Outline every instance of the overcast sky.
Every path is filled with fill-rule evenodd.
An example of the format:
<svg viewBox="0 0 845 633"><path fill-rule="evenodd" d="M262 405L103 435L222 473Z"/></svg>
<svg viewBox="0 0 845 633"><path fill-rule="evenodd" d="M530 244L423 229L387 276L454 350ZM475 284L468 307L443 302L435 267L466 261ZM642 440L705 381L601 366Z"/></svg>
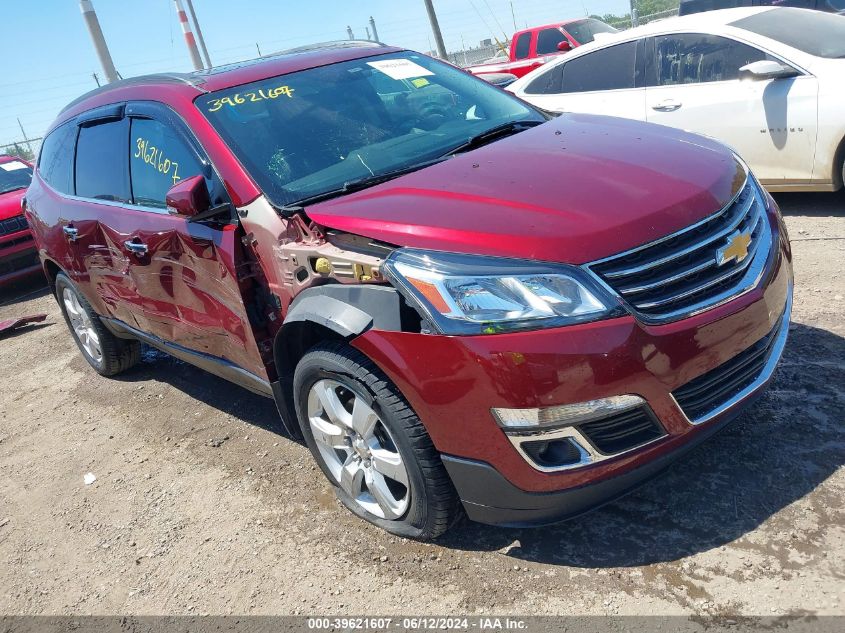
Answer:
<svg viewBox="0 0 845 633"><path fill-rule="evenodd" d="M4 51L0 79L0 144L21 139L17 116L30 137L40 136L61 108L78 95L95 87L92 72L102 73L76 0L0 0L0 19L6 44L16 46ZM313 42L346 39L346 26L352 26L355 36L363 39L370 14L375 18L380 41L422 51L433 46L423 0L193 0L213 64L257 57L256 42L264 53ZM92 0L118 72L125 77L154 72L191 70L189 57L171 0ZM462 39L469 47L494 34L501 39L514 30L511 3L518 28L586 15L627 12L628 0L500 0L434 0L448 51L460 50Z"/></svg>

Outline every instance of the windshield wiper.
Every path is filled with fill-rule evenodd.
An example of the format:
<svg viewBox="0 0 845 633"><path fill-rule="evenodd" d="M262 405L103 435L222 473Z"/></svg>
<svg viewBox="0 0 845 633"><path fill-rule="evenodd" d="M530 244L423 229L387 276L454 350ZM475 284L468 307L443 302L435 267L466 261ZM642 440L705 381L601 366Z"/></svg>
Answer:
<svg viewBox="0 0 845 633"><path fill-rule="evenodd" d="M512 121L495 126L485 131L471 137L464 142L447 152L444 156L449 156L470 150L487 144L499 138L511 135L529 128L545 123L546 121L522 120L518 121Z"/></svg>
<svg viewBox="0 0 845 633"><path fill-rule="evenodd" d="M450 156L446 155L417 163L407 167L345 182L340 187L312 195L282 206L279 210L284 217L303 211L306 206L371 187L446 160Z"/></svg>

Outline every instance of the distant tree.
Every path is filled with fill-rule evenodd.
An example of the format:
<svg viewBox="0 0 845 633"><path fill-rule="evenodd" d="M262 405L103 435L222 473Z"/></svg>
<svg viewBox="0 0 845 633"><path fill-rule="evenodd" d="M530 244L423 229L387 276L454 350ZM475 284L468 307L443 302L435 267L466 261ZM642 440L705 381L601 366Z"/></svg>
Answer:
<svg viewBox="0 0 845 633"><path fill-rule="evenodd" d="M34 159L34 154L26 147L16 142L5 146L0 151L0 155L7 154L5 155L16 156L30 161Z"/></svg>
<svg viewBox="0 0 845 633"><path fill-rule="evenodd" d="M638 14L641 19L648 16L676 9L679 7L680 0L636 0ZM630 12L622 15L606 14L601 16L597 15L589 16L603 21L611 25L624 27L630 25L631 17Z"/></svg>

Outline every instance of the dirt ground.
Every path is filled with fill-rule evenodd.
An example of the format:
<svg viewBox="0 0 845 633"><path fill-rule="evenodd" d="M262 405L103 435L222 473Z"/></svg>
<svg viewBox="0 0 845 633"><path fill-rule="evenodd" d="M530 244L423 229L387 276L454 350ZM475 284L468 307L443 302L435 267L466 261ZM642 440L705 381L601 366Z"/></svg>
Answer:
<svg viewBox="0 0 845 633"><path fill-rule="evenodd" d="M304 447L282 437L273 403L152 350L139 367L116 379L99 378L84 362L65 327L54 299L33 282L0 294L0 319L41 311L50 314L46 322L0 338L0 613L11 614L522 614L845 614L845 237L845 194L780 195L795 254L796 292L790 340L775 382L764 399L732 426L673 467L669 473L621 501L572 522L540 529L506 530L462 522L437 544L422 544L393 537L355 518L341 507ZM89 486L82 481L89 471L98 479Z"/></svg>

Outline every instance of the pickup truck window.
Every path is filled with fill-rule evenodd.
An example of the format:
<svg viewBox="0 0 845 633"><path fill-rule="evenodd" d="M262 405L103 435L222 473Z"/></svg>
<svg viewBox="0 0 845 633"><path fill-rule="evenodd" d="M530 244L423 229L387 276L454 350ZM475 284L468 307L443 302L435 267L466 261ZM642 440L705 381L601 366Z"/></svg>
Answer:
<svg viewBox="0 0 845 633"><path fill-rule="evenodd" d="M367 57L296 72L200 96L195 102L272 202L280 207L342 188L347 183L405 169L442 157L477 135L502 124L518 121L544 121L542 114L507 93L456 68L413 52Z"/></svg>
<svg viewBox="0 0 845 633"><path fill-rule="evenodd" d="M526 58L529 56L530 48L531 32L523 32L517 39L514 50L514 58L517 60Z"/></svg>
<svg viewBox="0 0 845 633"><path fill-rule="evenodd" d="M735 80L739 78L739 69L746 64L767 59L766 53L748 45L723 37L700 34L676 34L655 37L655 53L656 83L660 86Z"/></svg>
<svg viewBox="0 0 845 633"><path fill-rule="evenodd" d="M571 37L581 45L593 42L597 33L618 33L618 30L605 23L591 18L566 24L564 27Z"/></svg>
<svg viewBox="0 0 845 633"><path fill-rule="evenodd" d="M568 39L557 27L539 30L536 51L537 55L541 55L554 54L560 52L557 47L560 42Z"/></svg>
<svg viewBox="0 0 845 633"><path fill-rule="evenodd" d="M598 50L570 60L563 64L563 75L561 92L568 93L607 90L629 89L635 87L636 77L636 40Z"/></svg>

